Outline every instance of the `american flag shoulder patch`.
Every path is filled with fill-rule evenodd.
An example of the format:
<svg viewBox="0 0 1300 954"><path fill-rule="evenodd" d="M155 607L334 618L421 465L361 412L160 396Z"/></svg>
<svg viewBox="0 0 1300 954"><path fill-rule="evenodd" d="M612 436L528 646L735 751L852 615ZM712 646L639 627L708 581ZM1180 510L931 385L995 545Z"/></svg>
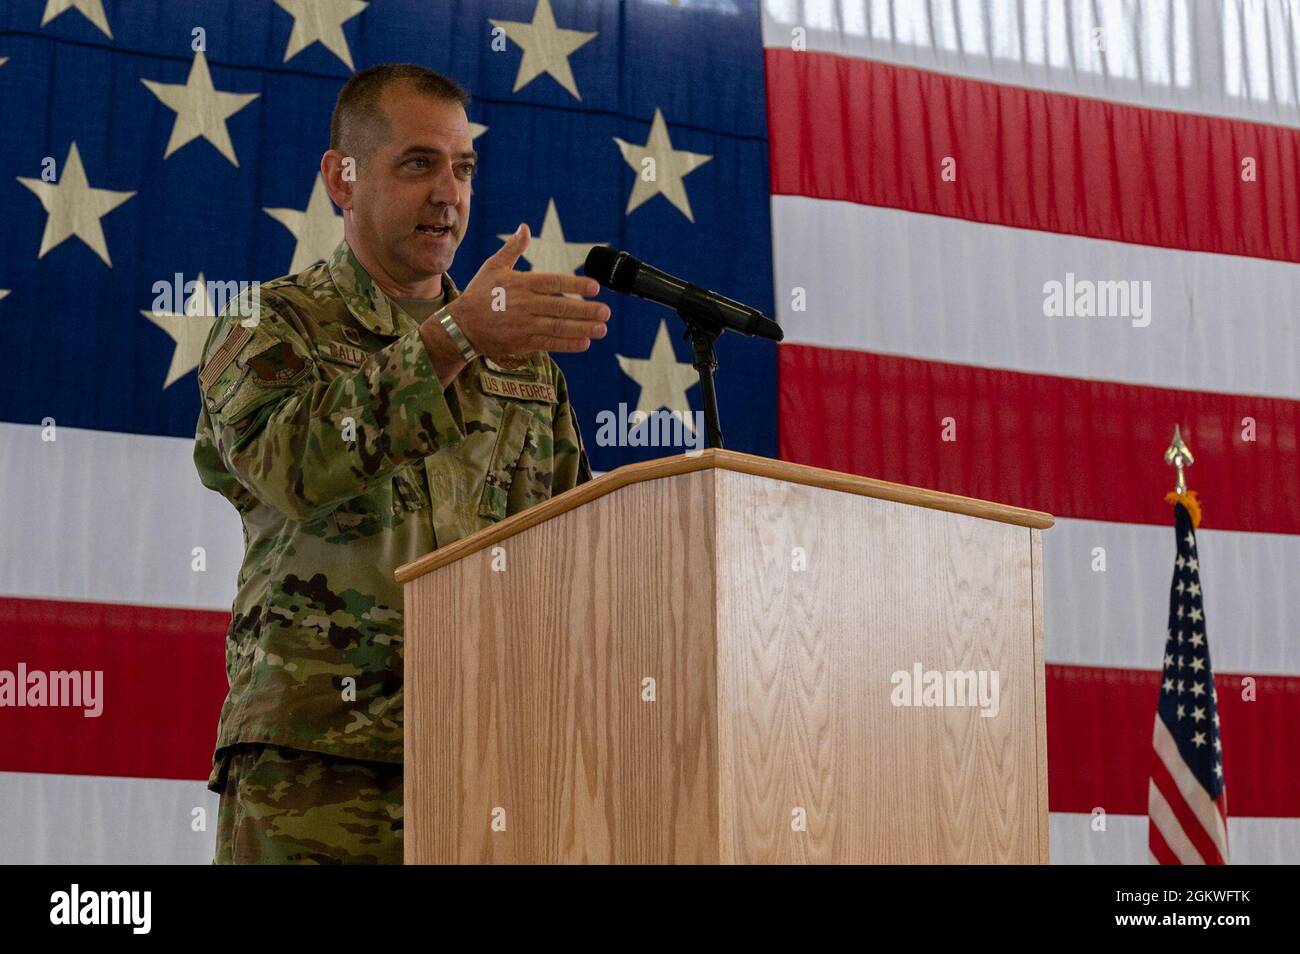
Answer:
<svg viewBox="0 0 1300 954"><path fill-rule="evenodd" d="M239 323L234 323L222 344L210 357L199 374L199 384L201 389L205 390L211 386L254 334L253 330Z"/></svg>

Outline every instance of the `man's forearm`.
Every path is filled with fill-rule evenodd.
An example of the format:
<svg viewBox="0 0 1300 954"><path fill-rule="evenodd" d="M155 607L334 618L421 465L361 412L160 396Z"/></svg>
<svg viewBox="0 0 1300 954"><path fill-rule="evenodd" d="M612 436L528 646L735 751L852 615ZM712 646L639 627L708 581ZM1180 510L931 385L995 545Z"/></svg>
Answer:
<svg viewBox="0 0 1300 954"><path fill-rule="evenodd" d="M437 374L444 391L467 364L459 349L439 323L430 316L419 325L420 336Z"/></svg>

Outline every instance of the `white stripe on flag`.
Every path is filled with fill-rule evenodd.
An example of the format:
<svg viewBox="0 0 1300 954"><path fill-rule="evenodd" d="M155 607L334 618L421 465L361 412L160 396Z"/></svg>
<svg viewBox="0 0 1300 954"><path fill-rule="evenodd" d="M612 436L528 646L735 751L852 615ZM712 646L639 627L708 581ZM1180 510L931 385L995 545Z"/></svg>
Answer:
<svg viewBox="0 0 1300 954"><path fill-rule="evenodd" d="M8 541L0 571L0 595L143 605L230 610L244 550L238 514L227 501L202 486L192 460L193 440L58 427L55 441L43 441L41 427L0 422L0 540ZM195 547L202 547L207 569L194 571Z"/></svg>
<svg viewBox="0 0 1300 954"><path fill-rule="evenodd" d="M1166 844L1183 865L1204 865L1205 861L1192 843L1163 795L1152 780L1149 784L1148 802L1149 806L1149 818L1159 831Z"/></svg>
<svg viewBox="0 0 1300 954"><path fill-rule="evenodd" d="M1224 820L1216 804L1190 770L1178 750L1176 742L1158 715L1154 720L1153 747L1188 807L1196 817L1225 860L1228 859L1228 844ZM1162 832L1169 842L1169 836L1162 827Z"/></svg>
<svg viewBox="0 0 1300 954"><path fill-rule="evenodd" d="M207 790L203 781L122 778L52 774L0 772L0 857L6 864L210 864L213 858L219 795Z"/></svg>
<svg viewBox="0 0 1300 954"><path fill-rule="evenodd" d="M1300 312L1300 268L1291 263L1153 247L978 223L954 218L798 196L772 196L775 312L790 342L1035 373L1204 391L1300 398L1300 336L1292 316ZM1072 273L1074 282L1135 282L1140 298L1129 298L1130 317L1050 317L1045 314L1045 283L1060 282L1063 295ZM798 288L805 291L806 310L794 311ZM1122 310L1123 300L1106 292L1107 305ZM1138 319L1135 302L1150 308Z"/></svg>
<svg viewBox="0 0 1300 954"><path fill-rule="evenodd" d="M1171 527L1058 518L1054 527L1043 535L1045 579L1045 658L1050 663L1156 670L1161 667L1169 606L1170 571L1176 545ZM1292 638L1297 610L1293 576L1300 563L1300 535L1203 530L1196 531L1206 613L1209 619L1231 621L1231 638L1213 643L1214 670L1229 673L1300 675L1300 641ZM1213 503L1207 502L1207 514L1213 515Z"/></svg>
<svg viewBox="0 0 1300 954"><path fill-rule="evenodd" d="M1148 815L1132 815L1053 812L1049 814L1049 842L1052 864L1142 865L1150 862L1148 843ZM1300 819L1235 817L1228 820L1234 864L1300 864ZM1104 822L1104 830L1097 829Z"/></svg>

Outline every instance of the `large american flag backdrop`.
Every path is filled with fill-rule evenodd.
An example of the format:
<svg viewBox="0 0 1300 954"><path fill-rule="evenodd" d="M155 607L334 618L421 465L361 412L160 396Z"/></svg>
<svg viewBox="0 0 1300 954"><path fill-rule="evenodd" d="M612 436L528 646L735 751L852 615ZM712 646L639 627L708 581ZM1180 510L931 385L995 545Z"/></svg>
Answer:
<svg viewBox="0 0 1300 954"><path fill-rule="evenodd" d="M720 343L719 397L730 448L1050 511L1059 519L1045 538L1051 836L1054 862L1147 862L1147 803L1172 553L1162 451L1177 421L1198 457L1190 476L1206 507L1199 538L1204 607L1215 622L1215 658L1233 862L1300 861L1300 660L1294 579L1300 566L1300 347L1300 16L1294 3L1092 0L8 0L0 6L0 541L0 670L103 670L103 713L88 719L79 708L0 708L0 861L210 861L215 798L203 788L225 685L223 643L242 545L237 514L198 484L191 461L198 351L207 330L203 289L214 282L266 280L322 258L342 234L316 174L334 98L350 71L390 60L424 63L468 85L480 167L468 234L451 272L461 287L520 220L532 226L529 267L577 271L589 245L605 242L776 316L788 334L779 347L727 335ZM650 305L617 299L609 336L583 355L561 357L599 471L672 451L596 444L596 414L645 404L700 408L675 317ZM1130 318L1053 314L1046 288L1135 281ZM159 302L156 282L185 289Z"/></svg>

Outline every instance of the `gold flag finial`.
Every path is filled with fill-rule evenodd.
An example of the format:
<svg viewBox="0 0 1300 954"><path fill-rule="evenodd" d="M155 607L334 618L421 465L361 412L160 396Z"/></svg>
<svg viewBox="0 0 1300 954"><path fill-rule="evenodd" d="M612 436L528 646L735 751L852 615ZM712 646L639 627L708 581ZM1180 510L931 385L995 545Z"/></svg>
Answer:
<svg viewBox="0 0 1300 954"><path fill-rule="evenodd" d="M1184 467L1194 464L1194 457L1181 436L1180 427L1176 424L1174 430L1173 438L1164 456L1165 462L1177 467L1176 495L1185 495L1187 491L1184 471Z"/></svg>

